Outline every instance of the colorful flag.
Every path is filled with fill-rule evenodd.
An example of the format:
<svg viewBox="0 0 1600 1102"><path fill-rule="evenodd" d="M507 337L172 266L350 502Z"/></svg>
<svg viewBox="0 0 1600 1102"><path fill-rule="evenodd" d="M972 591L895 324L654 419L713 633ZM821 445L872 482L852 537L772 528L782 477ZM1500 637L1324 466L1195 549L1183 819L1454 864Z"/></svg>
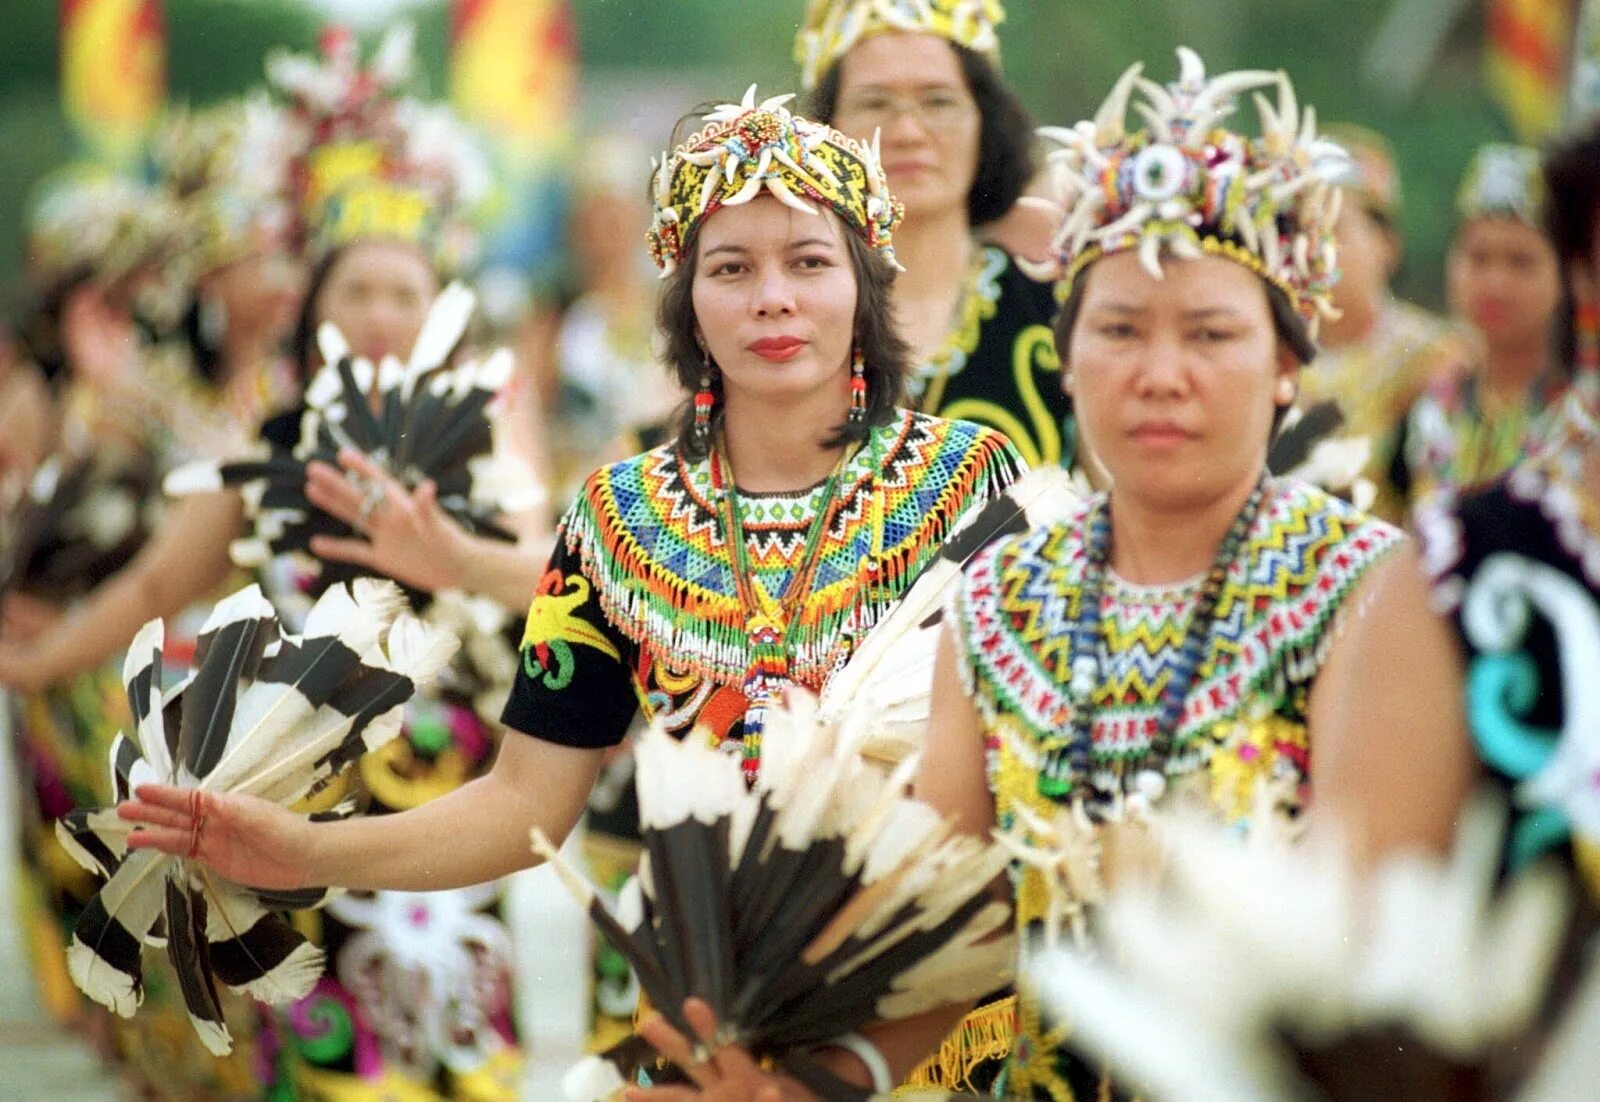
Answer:
<svg viewBox="0 0 1600 1102"><path fill-rule="evenodd" d="M568 0L452 0L450 81L453 103L460 114L494 143L493 152L505 190L505 211L500 223L489 235L485 261L491 266L515 269L534 281L549 273L560 255L564 164L570 149L578 67L575 26Z"/></svg>
<svg viewBox="0 0 1600 1102"><path fill-rule="evenodd" d="M166 44L161 0L59 0L62 89L64 109L76 135L91 157L111 165L125 167L137 160L158 118L166 94Z"/></svg>
<svg viewBox="0 0 1600 1102"><path fill-rule="evenodd" d="M1600 0L1581 0L1579 12L1575 25L1574 50L1565 124L1569 128L1582 125L1600 116Z"/></svg>
<svg viewBox="0 0 1600 1102"><path fill-rule="evenodd" d="M453 102L460 113L510 150L539 156L569 140L577 71L576 47L572 16L567 0L456 0L452 17L451 84Z"/></svg>

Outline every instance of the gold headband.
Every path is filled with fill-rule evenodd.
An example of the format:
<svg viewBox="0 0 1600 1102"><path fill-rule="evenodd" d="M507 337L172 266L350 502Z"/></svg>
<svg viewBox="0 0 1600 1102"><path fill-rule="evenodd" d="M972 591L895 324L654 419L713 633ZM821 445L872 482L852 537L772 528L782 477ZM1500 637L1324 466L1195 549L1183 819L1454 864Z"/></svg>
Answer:
<svg viewBox="0 0 1600 1102"><path fill-rule="evenodd" d="M933 34L987 56L998 63L999 41L996 28L1006 18L1000 0L812 0L795 45L796 60L802 67L802 88L810 91L833 64L860 41L875 34L891 31Z"/></svg>
<svg viewBox="0 0 1600 1102"><path fill-rule="evenodd" d="M743 204L766 192L797 209L814 214L816 203L833 210L870 246L894 263L891 234L902 215L902 205L890 195L874 142L865 146L825 125L794 115L784 106L793 96L772 97L757 104L753 84L740 104L722 104L704 118L705 126L656 165L654 218L648 237L651 255L665 277L683 261L699 224L721 207Z"/></svg>

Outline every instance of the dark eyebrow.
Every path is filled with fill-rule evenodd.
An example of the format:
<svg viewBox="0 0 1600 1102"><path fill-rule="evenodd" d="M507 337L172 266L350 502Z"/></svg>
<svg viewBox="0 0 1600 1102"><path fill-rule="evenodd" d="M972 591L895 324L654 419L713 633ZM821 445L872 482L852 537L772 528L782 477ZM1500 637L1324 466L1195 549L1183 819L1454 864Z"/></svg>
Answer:
<svg viewBox="0 0 1600 1102"><path fill-rule="evenodd" d="M1240 317L1239 311L1229 306L1213 306L1209 307L1202 307L1184 311L1182 316L1187 320L1198 320L1210 318L1223 318L1230 319Z"/></svg>
<svg viewBox="0 0 1600 1102"><path fill-rule="evenodd" d="M718 253L730 253L743 254L749 251L744 247L737 244L730 243L715 246L707 250L702 256L708 258Z"/></svg>

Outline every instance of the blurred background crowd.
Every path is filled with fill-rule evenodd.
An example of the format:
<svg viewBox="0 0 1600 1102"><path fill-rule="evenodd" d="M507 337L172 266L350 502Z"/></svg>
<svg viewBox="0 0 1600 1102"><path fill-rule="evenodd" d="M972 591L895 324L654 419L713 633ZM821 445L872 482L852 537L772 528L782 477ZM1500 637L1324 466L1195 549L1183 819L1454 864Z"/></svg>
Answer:
<svg viewBox="0 0 1600 1102"><path fill-rule="evenodd" d="M273 51L368 57L400 20L415 27L415 70L404 77L408 93L449 103L470 128L482 168L448 167L465 228L447 268L467 277L480 296L475 345L509 344L517 354L512 414L531 474L547 489L545 527L595 466L638 450L686 398L659 365L654 333L655 274L643 244L650 217L648 170L681 119L705 103L736 100L753 81L767 94L798 87L792 44L806 4L791 0L22 0L0 23L0 438L0 594L5 596L0 680L21 691L25 731L87 732L76 757L19 741L38 817L23 834L46 910L65 915L84 878L49 847L43 822L90 797L121 692L113 672L62 684L23 672L17 647L44 635L66 607L131 562L159 523L161 475L188 459L225 457L296 400L309 341L303 309L323 277L268 219L225 200L280 164L251 165L251 121L238 99L259 88ZM1013 0L1002 37L1005 77L1040 122L1082 118L1132 59L1169 59L1175 44L1194 46L1214 69L1281 68L1355 158L1340 235L1342 320L1324 329L1324 353L1305 380L1301 412L1336 401L1360 456L1326 454L1304 472L1397 519L1438 483L1483 481L1516 459L1575 358L1553 334L1573 332L1556 257L1541 228L1536 149L1560 124L1583 6L1575 0L1137 0ZM177 1043L153 1026L99 1041L147 1068ZM182 1081L173 1097L244 1095L261 1076L250 1068ZM82 1011L63 974L40 966L47 1004L64 1021ZM341 327L373 359L407 351L359 331L365 312ZM380 258L373 293L421 316ZM71 503L43 527L26 518L31 502ZM406 782L436 781L436 755ZM482 766L491 745L483 740L462 775ZM220 184L215 162L227 148L231 178ZM270 1031L255 1059L273 1060Z"/></svg>

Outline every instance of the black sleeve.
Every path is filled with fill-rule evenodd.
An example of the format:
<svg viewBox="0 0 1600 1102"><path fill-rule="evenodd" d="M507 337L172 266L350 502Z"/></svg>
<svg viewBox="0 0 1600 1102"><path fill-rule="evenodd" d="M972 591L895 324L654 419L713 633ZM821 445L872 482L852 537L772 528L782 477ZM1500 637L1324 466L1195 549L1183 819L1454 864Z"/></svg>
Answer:
<svg viewBox="0 0 1600 1102"><path fill-rule="evenodd" d="M639 706L632 672L637 648L612 626L602 610L595 588L583 571L580 556L569 548L563 532L551 561L532 599L519 652L519 668L501 719L505 726L546 741L583 748L607 748L621 742Z"/></svg>

